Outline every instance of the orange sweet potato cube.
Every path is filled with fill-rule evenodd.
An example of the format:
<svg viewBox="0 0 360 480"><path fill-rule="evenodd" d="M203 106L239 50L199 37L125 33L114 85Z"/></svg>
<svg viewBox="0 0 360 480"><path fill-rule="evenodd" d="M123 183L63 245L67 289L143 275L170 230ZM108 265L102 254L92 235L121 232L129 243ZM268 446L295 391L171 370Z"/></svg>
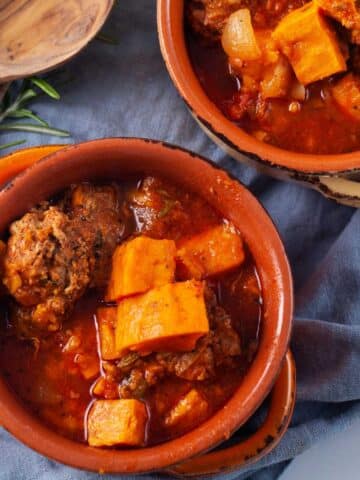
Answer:
<svg viewBox="0 0 360 480"><path fill-rule="evenodd" d="M302 7L293 11L284 17L278 25L272 35L278 46L288 58L300 83L305 85L322 79L339 72L346 70L346 62L342 52L335 32L323 15L315 2L310 2Z"/></svg>
<svg viewBox="0 0 360 480"><path fill-rule="evenodd" d="M140 236L121 245L115 250L112 263L112 271L106 299L109 301L115 301L128 296L145 292L153 288L161 286L174 281L176 247L174 241L170 240L157 240L144 236Z"/></svg>
<svg viewBox="0 0 360 480"><path fill-rule="evenodd" d="M224 224L220 225L184 241L179 244L179 248L177 252L178 270L179 275L183 278L191 278L200 279L226 272L242 264L245 257L242 239L232 226Z"/></svg>
<svg viewBox="0 0 360 480"><path fill-rule="evenodd" d="M117 314L116 307L98 308L96 317L97 321L100 346L101 358L104 360L113 360L119 358L119 354L116 350L115 341L115 330Z"/></svg>
<svg viewBox="0 0 360 480"><path fill-rule="evenodd" d="M133 399L121 399L119 400L96 400L93 404L88 415L87 423L88 431L88 442L90 446L96 447L120 445L127 446L143 446L145 439L145 431L147 420L147 414L145 404L139 400Z"/></svg>
<svg viewBox="0 0 360 480"><path fill-rule="evenodd" d="M117 306L116 345L116 350L121 354L131 350L143 353L163 351L190 351L194 349L197 339L209 332L209 326L204 298L204 283L193 280L185 282L170 284L152 290L142 295L125 299Z"/></svg>
<svg viewBox="0 0 360 480"><path fill-rule="evenodd" d="M356 121L360 121L360 80L358 76L354 76L351 72L334 84L331 89L332 95L334 99L342 111L354 120Z"/></svg>
<svg viewBox="0 0 360 480"><path fill-rule="evenodd" d="M181 398L177 404L172 408L165 418L165 425L172 427L176 426L180 424L183 426L187 425L191 426L200 421L206 414L208 410L208 403L196 389L191 389L185 396Z"/></svg>

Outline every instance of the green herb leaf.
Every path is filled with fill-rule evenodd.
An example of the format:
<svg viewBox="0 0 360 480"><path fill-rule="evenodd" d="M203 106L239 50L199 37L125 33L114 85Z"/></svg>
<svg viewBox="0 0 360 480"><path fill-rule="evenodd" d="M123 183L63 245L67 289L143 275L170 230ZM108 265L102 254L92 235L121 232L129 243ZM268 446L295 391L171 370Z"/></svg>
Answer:
<svg viewBox="0 0 360 480"><path fill-rule="evenodd" d="M46 127L50 126L47 122L30 110L26 109L19 109L7 115L9 119L10 118L29 118L34 120Z"/></svg>
<svg viewBox="0 0 360 480"><path fill-rule="evenodd" d="M54 87L50 85L47 81L41 78L34 77L30 79L32 83L33 84L37 86L39 88L50 97L56 100L60 100L60 95Z"/></svg>
<svg viewBox="0 0 360 480"><path fill-rule="evenodd" d="M6 124L0 124L0 130L7 131L22 131L43 134L51 135L61 137L67 137L71 134L67 131L59 129L40 125L23 123L8 123Z"/></svg>
<svg viewBox="0 0 360 480"><path fill-rule="evenodd" d="M25 102L29 101L31 99L38 96L38 94L32 89L26 89L25 91L21 92L16 100L15 99L14 105L19 106Z"/></svg>
<svg viewBox="0 0 360 480"><path fill-rule="evenodd" d="M16 141L2 145L0 145L0 150L1 150L13 147L19 145L20 145L26 142L26 140L18 140L20 141Z"/></svg>

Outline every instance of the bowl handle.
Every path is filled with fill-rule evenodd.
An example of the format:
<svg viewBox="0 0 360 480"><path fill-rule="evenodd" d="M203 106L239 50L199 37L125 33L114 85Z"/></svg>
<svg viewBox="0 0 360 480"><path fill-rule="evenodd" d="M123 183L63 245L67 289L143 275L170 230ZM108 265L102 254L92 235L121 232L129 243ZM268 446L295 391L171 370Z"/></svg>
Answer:
<svg viewBox="0 0 360 480"><path fill-rule="evenodd" d="M186 476L199 476L225 472L247 466L256 462L276 447L286 431L291 419L295 403L296 385L296 372L294 360L290 351L288 351L285 358L281 371L271 393L271 399L267 416L265 421L259 429L249 438L233 446L208 453L197 457L166 470L166 473L179 477Z"/></svg>
<svg viewBox="0 0 360 480"><path fill-rule="evenodd" d="M15 176L41 159L67 146L68 145L44 145L46 146L31 147L18 150L6 156L0 157L0 187L9 181Z"/></svg>
<svg viewBox="0 0 360 480"><path fill-rule="evenodd" d="M360 175L358 174L352 178L348 178L345 176L331 176L333 177L320 176L314 183L315 188L319 190L323 195L336 201L339 203L355 207L360 209Z"/></svg>

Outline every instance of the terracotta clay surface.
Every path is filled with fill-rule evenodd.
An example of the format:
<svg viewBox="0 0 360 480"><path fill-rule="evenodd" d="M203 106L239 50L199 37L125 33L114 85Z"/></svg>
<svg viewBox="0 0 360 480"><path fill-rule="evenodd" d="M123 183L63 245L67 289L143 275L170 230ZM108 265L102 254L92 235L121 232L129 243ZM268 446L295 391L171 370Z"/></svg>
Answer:
<svg viewBox="0 0 360 480"><path fill-rule="evenodd" d="M259 273L264 299L264 312L259 350L246 376L234 395L224 408L203 424L182 437L160 445L139 450L115 450L96 449L66 439L50 431L26 410L0 377L0 423L21 441L44 455L70 465L90 470L123 473L136 473L162 469L181 462L214 447L226 439L251 416L270 391L278 375L287 350L291 330L292 312L292 279L283 246L274 226L264 209L246 188L219 169L192 153L173 146L150 140L128 139L108 139L95 141L73 146L57 151L26 170L0 192L0 232L4 232L11 221L19 217L40 200L47 198L72 183L87 180L120 180L130 174L153 174L163 176L187 189L200 195L238 228L251 251ZM8 161L11 156L4 159L1 168L3 183L13 175L14 162Z"/></svg>
<svg viewBox="0 0 360 480"><path fill-rule="evenodd" d="M158 0L158 25L159 37L162 53L169 73L176 87L194 116L210 137L231 155L243 162L248 163L273 175L282 178L289 178L306 182L310 175L323 175L345 173L352 173L360 169L360 152L334 155L317 155L292 152L261 142L238 127L228 119L224 115L208 97L204 91L192 67L186 45L184 26L184 0Z"/></svg>

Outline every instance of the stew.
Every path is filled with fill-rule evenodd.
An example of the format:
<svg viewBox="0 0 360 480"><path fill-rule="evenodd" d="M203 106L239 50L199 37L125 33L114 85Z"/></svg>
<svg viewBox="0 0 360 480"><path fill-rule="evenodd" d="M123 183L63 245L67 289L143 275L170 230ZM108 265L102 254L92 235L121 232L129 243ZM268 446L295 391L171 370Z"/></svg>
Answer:
<svg viewBox="0 0 360 480"><path fill-rule="evenodd" d="M69 438L98 447L110 447L154 445L186 433L213 415L234 394L256 353L261 321L261 290L254 261L239 232L202 199L160 178L146 177L105 185L85 183L73 186L50 201L43 202L11 225L7 236L0 245L2 283L0 325L0 365L1 373L26 406L52 429Z"/></svg>
<svg viewBox="0 0 360 480"><path fill-rule="evenodd" d="M208 96L226 116L240 127L261 141L293 151L320 154L333 154L351 152L360 148L360 12L357 0L186 0L188 50L196 73Z"/></svg>

